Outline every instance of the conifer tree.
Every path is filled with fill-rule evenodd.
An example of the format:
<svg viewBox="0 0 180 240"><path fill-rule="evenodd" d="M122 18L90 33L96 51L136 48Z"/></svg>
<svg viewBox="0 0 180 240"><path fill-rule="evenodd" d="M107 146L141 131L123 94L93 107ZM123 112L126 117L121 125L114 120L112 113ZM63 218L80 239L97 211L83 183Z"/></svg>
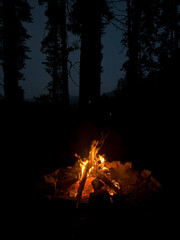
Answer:
<svg viewBox="0 0 180 240"><path fill-rule="evenodd" d="M161 3L161 14L159 20L159 28L161 28L161 32L159 38L159 43L158 53L159 67L161 71L161 78L163 78L167 86L170 78L174 79L173 84L173 86L176 81L178 76L179 70L178 63L180 58L180 54L179 50L180 46L180 13L178 9L179 9L180 5L180 1L176 0L163 0Z"/></svg>
<svg viewBox="0 0 180 240"><path fill-rule="evenodd" d="M39 0L39 4L46 4L46 8L45 15L47 16L46 29L44 38L42 41L42 45L41 50L46 56L45 62L43 63L47 72L52 78L48 85L48 89L53 103L63 103L64 106L68 106L69 102L68 79L68 70L67 65L68 59L67 40L66 17L66 0Z"/></svg>
<svg viewBox="0 0 180 240"><path fill-rule="evenodd" d="M4 81L4 89L5 99L9 102L16 102L23 97L22 94L22 90L19 85L19 80L24 80L24 76L21 70L25 67L26 61L29 58L27 54L30 51L25 42L30 39L30 35L28 34L26 29L23 24L25 22L29 23L32 22L31 13L31 8L27 0L2 0L0 7L0 17L2 20L0 28L0 35L2 36L1 41L1 56L0 54L2 69L3 67Z"/></svg>
<svg viewBox="0 0 180 240"><path fill-rule="evenodd" d="M102 44L101 39L105 26L112 17L112 13L109 6L108 1L104 0L98 0L100 1L92 0L85 1L81 0L75 0L72 9L70 16L70 28L73 33L79 35L81 40L80 59L80 88L79 101L80 105L84 110L90 104L94 104L98 103L100 95L101 74L102 70L101 64L102 56Z"/></svg>

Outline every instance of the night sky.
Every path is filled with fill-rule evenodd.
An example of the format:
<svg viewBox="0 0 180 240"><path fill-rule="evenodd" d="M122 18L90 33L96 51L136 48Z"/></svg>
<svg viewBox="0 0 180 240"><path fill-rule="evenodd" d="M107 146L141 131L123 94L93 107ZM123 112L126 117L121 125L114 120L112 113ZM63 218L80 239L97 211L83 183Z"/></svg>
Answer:
<svg viewBox="0 0 180 240"><path fill-rule="evenodd" d="M44 15L44 11L45 7L38 4L38 0L31 0L30 5L34 8L32 11L33 23L25 24L28 30L28 33L33 37L27 43L31 50L29 54L30 60L28 60L26 64L26 68L23 70L25 75L26 80L20 83L24 90L24 95L25 99L30 99L41 94L44 94L48 92L44 88L46 87L48 82L51 80L49 76L44 69L44 65L42 63L44 59L44 55L40 52L41 42L43 37L45 25L46 18ZM121 75L120 69L124 61L126 52L125 48L121 44L122 35L122 31L118 29L113 25L109 25L106 29L106 34L103 35L102 43L104 44L103 55L102 66L104 70L101 77L101 94L113 91L116 88L117 82ZM72 73L73 81L69 78L69 94L72 96L78 96L79 90L78 86L79 80L78 74L74 70ZM69 56L73 63L79 61L79 50ZM69 40L68 38L69 45L74 37L69 32ZM125 10L126 3L121 1L121 9ZM75 66L78 68L78 65Z"/></svg>

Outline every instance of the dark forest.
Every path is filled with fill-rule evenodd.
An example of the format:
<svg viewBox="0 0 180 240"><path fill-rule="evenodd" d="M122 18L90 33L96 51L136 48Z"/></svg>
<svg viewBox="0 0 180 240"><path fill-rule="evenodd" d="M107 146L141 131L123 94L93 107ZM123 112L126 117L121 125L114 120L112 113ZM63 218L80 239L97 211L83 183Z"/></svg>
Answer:
<svg viewBox="0 0 180 240"><path fill-rule="evenodd" d="M86 157L92 141L100 139L102 134L108 135L101 150L109 161L132 162L134 168L140 170L149 169L164 188L157 197L151 197L148 201L154 204L152 208L158 203L162 208L154 230L153 222L156 214L149 220L142 221L137 215L144 211L145 207L129 207L121 200L125 210L121 211L127 225L121 220L115 222L115 226L119 231L119 239L121 235L121 226L128 231L127 224L135 233L127 236L143 238L144 234L154 236L156 229L159 237L166 236L166 229L170 229L170 222L174 218L175 194L176 190L175 185L178 160L176 155L177 141L178 83L180 76L179 64L180 60L180 0L121 0L117 1L109 0L39 0L38 4L45 7L45 14L47 20L45 24L46 34L42 39L40 52L45 55L44 68L51 80L46 87L48 93L34 98L33 103L24 99L24 90L20 85L20 81L26 81L23 73L31 50L27 45L27 41L31 38L24 24L33 23L31 1L25 0L0 0L0 46L1 88L3 93L0 97L1 155L1 173L3 173L5 191L4 195L8 198L8 207L9 212L7 222L10 227L9 220L16 221L19 209L23 207L21 220L32 217L37 218L35 223L42 222L39 233L45 235L48 227L51 236L65 234L69 231L73 231L70 238L68 234L64 239L72 239L93 238L88 233L89 225L98 215L93 209L95 216L89 219L87 225L81 218L85 211L83 207L78 211L65 202L54 200L50 201L44 200L38 184L44 174L51 173L56 169L74 165L76 161L75 152ZM103 51L102 38L108 25L114 25L123 35L121 42L126 50L126 58L119 75L119 81L111 96L101 93L101 82ZM72 77L71 69L78 66L69 60L69 54L80 50L79 69L79 90L78 103L74 104L70 103L69 82ZM114 228L104 214L100 219L115 235ZM78 39L69 46L67 41L69 31ZM122 2L126 3L125 14L117 10ZM102 226L100 223L99 228L95 228L103 239L107 235L101 233ZM108 217L114 219L118 215L108 212ZM54 221L58 214L64 223ZM133 216L134 221L129 221L127 215ZM35 204L34 212L29 209ZM67 212L62 215L63 208ZM139 222L143 223L142 230ZM44 220L48 216L51 220ZM65 229L59 231L60 226ZM76 223L78 228L74 230Z"/></svg>

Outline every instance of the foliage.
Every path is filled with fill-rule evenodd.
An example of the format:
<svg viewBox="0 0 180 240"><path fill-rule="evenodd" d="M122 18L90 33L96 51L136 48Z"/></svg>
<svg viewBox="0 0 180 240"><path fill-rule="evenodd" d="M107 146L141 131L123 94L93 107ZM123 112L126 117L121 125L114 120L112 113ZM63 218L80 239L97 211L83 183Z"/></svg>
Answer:
<svg viewBox="0 0 180 240"><path fill-rule="evenodd" d="M25 67L27 58L28 60L29 58L28 54L30 51L29 47L26 45L26 41L32 37L28 33L26 27L25 29L24 23L31 23L32 21L31 12L31 8L27 0L3 0L0 4L0 48L0 55L1 65L3 69L4 75L4 82L5 98L17 98L17 96L22 99L22 89L18 85L18 80L24 80L24 75L22 71Z"/></svg>
<svg viewBox="0 0 180 240"><path fill-rule="evenodd" d="M88 7L88 3L87 5L86 1L80 0L74 0L72 1L71 10L69 14L69 19L68 30L72 32L72 33L76 35L80 35L82 31L82 23L85 16L89 10ZM103 30L107 24L113 19L113 11L112 11L110 3L112 1L104 0L99 0L94 3L94 8L95 8L99 7L101 10L102 20L102 22ZM100 7L98 6L97 6L99 3Z"/></svg>
<svg viewBox="0 0 180 240"><path fill-rule="evenodd" d="M157 0L159 1L149 0L151 1L143 1L129 0L127 8L126 27L126 31L123 38L122 42L127 48L127 52L128 60L124 64L122 69L127 73L132 71L131 65L134 65L137 72L138 80L146 79L147 78L155 73L164 71L167 67L164 63L169 64L173 56L174 51L178 48L178 39L177 35L179 31L178 18L179 18L177 1L162 0L164 1ZM162 66L164 69L163 71Z"/></svg>
<svg viewBox="0 0 180 240"><path fill-rule="evenodd" d="M48 0L40 0L39 3L40 5L45 4L46 8L45 15L47 18L44 37L41 43L41 51L46 57L44 63L46 72L50 75L52 80L48 84L47 88L51 98L54 103L61 102L61 101L68 102L68 82L67 84L68 79L67 74L68 72L66 67L67 65L67 61L68 51L66 42L67 38L66 31L66 0L59 0L54 1ZM73 51L72 47L69 51Z"/></svg>
<svg viewBox="0 0 180 240"><path fill-rule="evenodd" d="M29 60L29 56L26 54L31 51L30 50L28 46L27 48L26 41L30 39L32 37L27 33L27 29L24 27L23 22L30 23L32 22L31 12L31 8L27 0L15 0L14 2L15 10L16 16L15 14L15 19L8 19L12 22L15 21L17 25L15 31L16 35L14 37L17 45L16 45L18 53L17 64L18 62L18 80L24 80L24 76L21 70L25 67L25 63L28 58ZM0 44L1 48L1 53L0 57L2 62L4 61L3 42L4 30L3 20L4 22L3 9L3 3L7 2L5 0L1 2L0 9L0 16L1 22L0 33L1 38Z"/></svg>

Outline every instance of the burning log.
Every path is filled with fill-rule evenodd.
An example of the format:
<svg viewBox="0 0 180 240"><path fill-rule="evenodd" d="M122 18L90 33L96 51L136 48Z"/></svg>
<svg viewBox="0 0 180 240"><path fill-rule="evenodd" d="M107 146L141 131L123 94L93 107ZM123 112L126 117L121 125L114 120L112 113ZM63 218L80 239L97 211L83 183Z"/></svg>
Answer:
<svg viewBox="0 0 180 240"><path fill-rule="evenodd" d="M94 191L94 192L98 192L104 185L100 179L96 177L92 182L91 184L92 184Z"/></svg>
<svg viewBox="0 0 180 240"><path fill-rule="evenodd" d="M103 135L100 141L93 140L89 154L89 158L87 164L85 161L85 164L80 161L80 164L83 165L83 172L82 170L83 175L82 179L79 185L79 187L77 193L77 198L76 207L77 209L80 202L83 190L86 182L87 176L90 171L92 167L92 166L96 168L96 172L97 170L96 162L97 160L97 154L99 150L102 146L107 136L106 135L103 139ZM84 168L85 165L85 170Z"/></svg>
<svg viewBox="0 0 180 240"><path fill-rule="evenodd" d="M57 181L57 189L64 190L71 186L72 185L79 180L78 179L77 177L73 177L75 178L71 178L60 182L61 181Z"/></svg>
<svg viewBox="0 0 180 240"><path fill-rule="evenodd" d="M114 185L114 183L110 180L103 174L102 173L98 173L97 178L99 178L101 180L112 189L119 195L122 196L122 192L121 189L120 189Z"/></svg>
<svg viewBox="0 0 180 240"><path fill-rule="evenodd" d="M76 208L78 208L81 198L82 194L82 192L84 188L85 182L86 184L87 175L91 167L91 163L88 163L85 168L84 173L82 179L79 184L79 188L78 189L76 198L77 200L76 204Z"/></svg>
<svg viewBox="0 0 180 240"><path fill-rule="evenodd" d="M123 164L119 161L107 162L105 160L104 155L98 155L99 150L102 146L104 142L103 138L99 141L93 140L89 153L89 157L81 159L81 157L76 154L76 157L78 157L78 163L73 167L68 167L64 169L60 169L50 174L45 175L44 178L46 184L46 188L50 186L53 191L45 194L49 197L53 195L57 198L61 198L70 199L76 200L76 208L78 208L81 199L85 202L89 202L89 198L91 197L92 202L100 201L99 202L101 206L101 201L106 203L108 202L108 198L114 201L110 196L115 194L115 198L116 197L122 200L129 201L129 197L134 201L139 198L140 193L144 196L147 191L151 191L155 192L158 191L161 185L158 181L151 176L151 172L147 170L143 170L141 174L136 170L132 168L132 163L126 162L128 163Z"/></svg>
<svg viewBox="0 0 180 240"><path fill-rule="evenodd" d="M112 167L108 169L110 170L109 171L112 177L117 181L118 181L119 177L119 175L116 170Z"/></svg>

